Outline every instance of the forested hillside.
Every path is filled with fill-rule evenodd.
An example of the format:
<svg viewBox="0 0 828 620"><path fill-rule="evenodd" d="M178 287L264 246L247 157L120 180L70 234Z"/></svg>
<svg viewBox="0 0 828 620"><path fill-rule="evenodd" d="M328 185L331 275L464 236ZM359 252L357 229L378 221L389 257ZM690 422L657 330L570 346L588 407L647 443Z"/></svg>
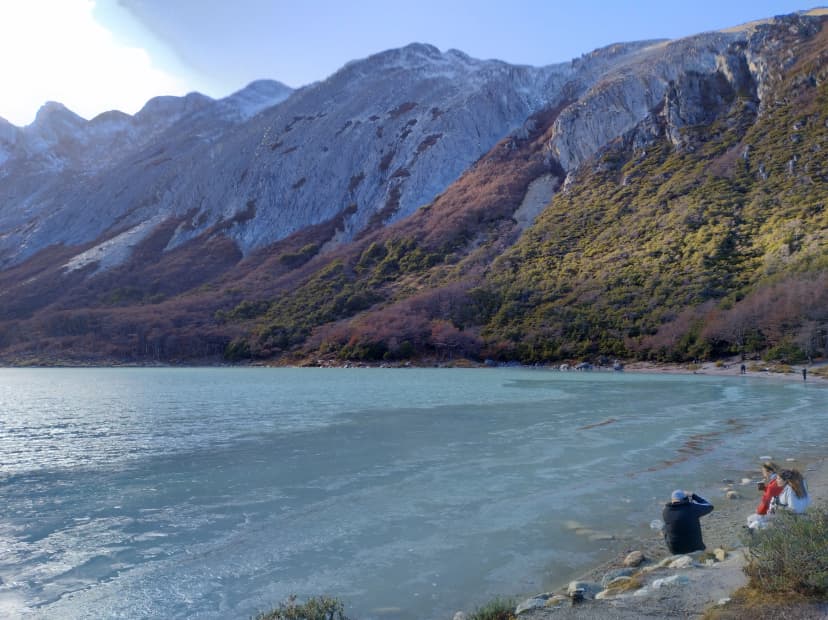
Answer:
<svg viewBox="0 0 828 620"><path fill-rule="evenodd" d="M739 352L756 353L773 346L771 357L798 357L824 354L828 332L828 133L827 39L823 30L779 80L758 115L759 102L727 89L704 93L721 111L710 122L691 127L672 139L661 132L643 144L635 134L603 151L593 164L580 172L568 191L558 194L530 231L498 261L487 278L487 289L498 298L498 308L484 324L483 336L501 343L524 361L597 354L682 359Z"/></svg>
<svg viewBox="0 0 828 620"><path fill-rule="evenodd" d="M538 170L531 167L533 154L540 162L545 126L524 141L513 139L501 144L463 180L417 217L360 245L361 253L332 261L295 293L271 306L244 346L268 355L305 343L344 359L397 359L419 354L485 357L529 363L604 356L637 357L671 360L760 352L791 361L824 354L828 335L828 158L828 87L825 80L827 39L824 31L797 51L797 60L781 74L763 102L722 82L677 85L698 90L710 117L671 136L663 123L639 128L612 144L580 169L512 248L500 253L518 231L512 214ZM479 210L464 211L462 224L454 226L455 201L478 204ZM337 323L337 319L363 310L355 319ZM508 164L516 159L522 163L514 170Z"/></svg>

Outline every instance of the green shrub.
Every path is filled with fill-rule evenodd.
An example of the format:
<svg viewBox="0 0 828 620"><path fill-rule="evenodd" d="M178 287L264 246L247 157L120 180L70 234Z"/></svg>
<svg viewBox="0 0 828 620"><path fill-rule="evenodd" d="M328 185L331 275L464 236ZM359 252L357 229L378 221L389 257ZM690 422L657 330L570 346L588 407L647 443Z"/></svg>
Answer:
<svg viewBox="0 0 828 620"><path fill-rule="evenodd" d="M244 339L237 339L230 342L226 347L224 353L224 358L229 361L234 362L250 358L251 356L251 351L249 343Z"/></svg>
<svg viewBox="0 0 828 620"><path fill-rule="evenodd" d="M807 357L803 350L797 345L789 342L785 342L769 349L766 353L766 359L783 361L789 363L798 363L806 360Z"/></svg>
<svg viewBox="0 0 828 620"><path fill-rule="evenodd" d="M321 247L318 244L312 243L306 245L296 252L286 253L279 256L279 262L286 267L293 269L303 265L316 255Z"/></svg>
<svg viewBox="0 0 828 620"><path fill-rule="evenodd" d="M281 603L277 608L267 612L261 612L255 616L253 620L349 620L344 613L344 605L340 600L326 596L312 597L302 604L296 603L296 596L290 596L286 602Z"/></svg>
<svg viewBox="0 0 828 620"><path fill-rule="evenodd" d="M506 599L498 597L473 612L468 620L515 620L514 610L516 606L516 602L511 599Z"/></svg>
<svg viewBox="0 0 828 620"><path fill-rule="evenodd" d="M744 570L750 578L752 587L768 593L796 593L807 596L828 597L828 509L821 507L800 515L788 513L776 514L770 527L745 535L750 560Z"/></svg>

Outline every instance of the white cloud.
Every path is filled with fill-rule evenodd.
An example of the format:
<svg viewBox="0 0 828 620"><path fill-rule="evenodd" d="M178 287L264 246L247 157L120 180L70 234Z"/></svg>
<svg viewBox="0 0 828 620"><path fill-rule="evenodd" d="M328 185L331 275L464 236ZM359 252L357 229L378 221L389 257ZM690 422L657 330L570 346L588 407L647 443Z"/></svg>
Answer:
<svg viewBox="0 0 828 620"><path fill-rule="evenodd" d="M189 90L185 81L154 66L146 50L122 45L93 18L94 0L0 0L0 13L4 21L0 38L0 115L16 125L30 124L41 105L48 100L58 101L87 119L107 110L116 109L133 114L151 97L164 94L181 95Z"/></svg>

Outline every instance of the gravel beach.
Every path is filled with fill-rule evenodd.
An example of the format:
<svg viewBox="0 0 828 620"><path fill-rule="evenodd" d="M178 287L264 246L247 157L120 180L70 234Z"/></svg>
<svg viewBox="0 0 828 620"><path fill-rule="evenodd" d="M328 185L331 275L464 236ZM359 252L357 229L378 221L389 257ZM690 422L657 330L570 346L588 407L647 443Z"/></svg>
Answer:
<svg viewBox="0 0 828 620"><path fill-rule="evenodd" d="M708 550L723 549L728 553L723 561L713 561L694 553L694 565L683 568L655 567L670 556L658 531L625 550L612 560L587 572L578 581L600 583L607 575L622 568L628 551L642 551L647 560L635 570L644 587L637 591L632 591L601 600L588 600L574 605L566 595L566 586L545 595L549 598L557 593L559 603L524 611L519 617L526 620L577 618L585 619L700 618L708 608L719 604L748 581L743 569L745 558L742 539L747 516L754 512L761 496L754 484L743 484L738 480L731 484L722 483L722 490L731 489L739 495L733 499L718 499L715 511L702 520L704 540ZM779 464L802 471L808 482L810 493L817 505L828 505L828 456L804 461L781 459ZM828 604L813 610L801 618L828 618ZM756 472L745 472L746 478L758 479L758 467Z"/></svg>

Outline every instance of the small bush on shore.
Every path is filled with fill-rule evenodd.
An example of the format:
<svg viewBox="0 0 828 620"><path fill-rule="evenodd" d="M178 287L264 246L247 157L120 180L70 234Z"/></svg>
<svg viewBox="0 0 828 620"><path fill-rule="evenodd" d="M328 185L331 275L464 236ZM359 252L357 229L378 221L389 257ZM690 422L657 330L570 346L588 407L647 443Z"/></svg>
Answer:
<svg viewBox="0 0 828 620"><path fill-rule="evenodd" d="M326 596L312 597L302 604L296 603L296 596L290 596L287 601L280 604L278 608L257 614L253 620L349 620L344 613L344 605L340 600Z"/></svg>
<svg viewBox="0 0 828 620"><path fill-rule="evenodd" d="M516 601L510 599L496 598L474 611L468 620L515 620L514 611L516 607Z"/></svg>
<svg viewBox="0 0 828 620"><path fill-rule="evenodd" d="M751 533L746 541L749 554L749 560L745 570L754 588L767 593L793 593L806 596L823 598L828 596L828 508L813 508L803 515L782 513L775 516L771 527Z"/></svg>

